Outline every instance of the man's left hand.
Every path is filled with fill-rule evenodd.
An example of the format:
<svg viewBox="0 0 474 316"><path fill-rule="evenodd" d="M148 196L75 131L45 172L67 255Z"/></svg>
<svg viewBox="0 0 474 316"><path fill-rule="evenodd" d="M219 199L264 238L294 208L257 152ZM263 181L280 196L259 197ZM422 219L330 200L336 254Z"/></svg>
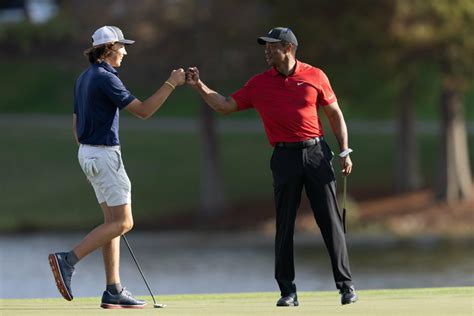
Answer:
<svg viewBox="0 0 474 316"><path fill-rule="evenodd" d="M346 176L350 174L352 170L352 162L349 155L346 156L340 159L341 166L342 168L342 172L343 176Z"/></svg>

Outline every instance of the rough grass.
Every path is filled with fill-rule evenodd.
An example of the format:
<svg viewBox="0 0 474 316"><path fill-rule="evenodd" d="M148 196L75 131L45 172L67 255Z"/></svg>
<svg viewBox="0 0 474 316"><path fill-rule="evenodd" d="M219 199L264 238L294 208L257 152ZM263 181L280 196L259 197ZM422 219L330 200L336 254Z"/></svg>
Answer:
<svg viewBox="0 0 474 316"><path fill-rule="evenodd" d="M77 298L72 302L67 302L62 299L18 299L0 300L0 315L109 315L191 315L195 316L230 315L347 315L355 316L360 315L473 315L474 287L460 287L456 288L435 288L384 290L367 290L358 292L360 299L356 304L341 306L339 300L339 295L334 292L303 292L299 293L300 306L296 308L278 308L274 306L279 293L210 294L206 295L184 295L160 296L158 301L168 305L163 309L154 309L150 297L142 297L150 303L145 310L112 310L104 311L99 308L100 298Z"/></svg>

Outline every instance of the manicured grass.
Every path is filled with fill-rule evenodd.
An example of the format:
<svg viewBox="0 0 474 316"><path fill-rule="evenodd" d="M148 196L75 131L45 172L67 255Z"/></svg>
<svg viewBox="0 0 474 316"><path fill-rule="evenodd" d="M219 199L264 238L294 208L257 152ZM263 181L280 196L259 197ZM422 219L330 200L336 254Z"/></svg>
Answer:
<svg viewBox="0 0 474 316"><path fill-rule="evenodd" d="M74 82L78 76L87 66L85 59L78 55L78 59L67 63L63 62L40 59L22 59L10 58L0 62L0 68L10 75L0 77L0 84L2 88L2 101L0 105L0 113L16 113L20 112L39 113L57 113L66 114L72 111ZM400 98L398 94L398 83L391 76L385 77L380 74L378 70L369 67L364 63L353 65L348 73L346 64L329 65L324 69L330 78L344 112L347 118L374 119L386 119L396 117L398 112L398 103ZM437 71L433 66L421 64L419 68L419 75L414 83L416 92L414 96L415 109L418 119L436 119L440 117L439 104L439 92L440 81ZM195 117L199 115L199 106L201 101L195 91L188 87L181 87L171 95L166 104L159 114L165 116L180 116ZM143 100L151 95L167 77L168 73L162 73L159 78L145 78L141 76L133 77L130 70L135 66L127 62L120 70L122 80L134 95ZM226 95L240 88L249 79L229 77L227 81L211 87ZM464 97L466 119L474 120L474 107L468 106L474 102L474 88L471 84ZM256 113L252 111L245 111L232 116L251 117L256 117Z"/></svg>
<svg viewBox="0 0 474 316"><path fill-rule="evenodd" d="M74 70L47 61L25 60L16 60L0 61L0 67L9 75L0 77L0 85L2 86L3 98L0 104L0 112L6 113L33 112L66 113L71 112L73 101L72 96L73 90L74 78L77 74Z"/></svg>
<svg viewBox="0 0 474 316"><path fill-rule="evenodd" d="M48 60L38 60L10 59L6 61L0 61L0 68L10 75L0 77L0 86L2 86L2 101L0 105L0 113L39 113L68 114L73 111L73 90L76 79L88 66L87 61L81 59L67 64L58 62L52 63ZM200 112L201 98L193 89L187 86L181 87L167 99L166 103L160 110L160 116L197 117ZM133 67L133 65L126 65L119 70L122 79L131 93L141 100L144 100L153 94L167 77L169 73L163 73L161 78L150 79L141 77L133 78L127 71L127 67ZM223 93L231 93L246 82L242 81L232 84L232 88L218 89ZM235 116L256 118L257 114L253 111L246 111Z"/></svg>
<svg viewBox="0 0 474 316"><path fill-rule="evenodd" d="M71 303L61 299L24 299L0 300L0 315L101 315L105 314L110 315L178 315L208 316L215 315L223 316L232 315L360 315L472 315L473 311L474 287L462 287L460 288L437 288L358 291L360 301L352 305L341 306L336 292L303 292L299 293L300 306L295 308L279 308L275 306L275 302L278 297L278 293L251 293L229 294L187 295L165 295L158 298L159 302L167 304L164 309L154 309L150 297L141 297L150 303L144 310L112 310L104 311L99 308L100 298L76 298Z"/></svg>
<svg viewBox="0 0 474 316"><path fill-rule="evenodd" d="M103 219L92 189L77 164L77 147L73 141L68 120L63 127L35 126L27 125L8 127L6 132L0 134L0 141L3 149L0 158L2 169L2 211L0 215L0 231L61 228L84 229L90 228ZM199 202L200 145L197 132L167 132L151 129L141 130L131 129L121 129L122 150L125 165L133 186L133 210L136 221L158 220L160 216L176 212L197 209ZM219 135L219 152L225 192L230 202L272 201L272 182L269 161L272 151L263 132L239 134L225 132ZM349 193L353 190L387 190L393 186L393 169L396 148L393 135L351 135L351 144L356 150L353 155L354 170L349 182ZM427 183L433 181L436 169L438 144L437 136L423 136L419 138L423 171ZM474 165L474 137L470 137L471 165ZM328 137L329 141L335 149L334 138ZM339 168L336 159L335 168Z"/></svg>

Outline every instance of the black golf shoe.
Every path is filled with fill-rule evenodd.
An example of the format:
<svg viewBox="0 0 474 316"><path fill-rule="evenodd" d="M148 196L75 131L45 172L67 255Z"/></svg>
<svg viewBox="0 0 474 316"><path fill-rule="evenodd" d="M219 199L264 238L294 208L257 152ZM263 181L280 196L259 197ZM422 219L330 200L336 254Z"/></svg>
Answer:
<svg viewBox="0 0 474 316"><path fill-rule="evenodd" d="M289 295L283 296L277 301L276 306L282 307L283 306L298 306L299 304L297 298L297 294L295 293L290 293Z"/></svg>
<svg viewBox="0 0 474 316"><path fill-rule="evenodd" d="M121 293L114 295L107 291L104 291L101 303L101 307L105 309L117 309L126 308L141 309L145 307L146 303L145 301L134 298L130 292L123 288Z"/></svg>
<svg viewBox="0 0 474 316"><path fill-rule="evenodd" d="M59 253L49 254L48 259L58 289L61 294L66 300L71 301L73 297L71 289L71 280L75 270L75 268L67 263L65 259L67 254L66 252Z"/></svg>
<svg viewBox="0 0 474 316"><path fill-rule="evenodd" d="M341 299L341 304L344 305L354 303L358 300L358 297L355 291L354 286L344 286L340 289Z"/></svg>

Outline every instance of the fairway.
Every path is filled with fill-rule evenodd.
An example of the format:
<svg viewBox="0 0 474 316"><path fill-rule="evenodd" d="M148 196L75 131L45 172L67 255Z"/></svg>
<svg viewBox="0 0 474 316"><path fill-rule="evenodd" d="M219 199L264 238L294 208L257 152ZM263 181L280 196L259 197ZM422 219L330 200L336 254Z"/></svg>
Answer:
<svg viewBox="0 0 474 316"><path fill-rule="evenodd" d="M367 290L358 292L360 300L355 304L341 306L336 292L303 292L299 293L300 306L295 308L276 308L275 303L279 293L210 294L204 295L164 295L158 297L158 301L168 305L163 309L153 309L150 297L141 297L148 301L148 306L143 310L103 310L99 308L100 298L78 298L71 302L60 299L14 299L10 300L0 299L0 315L130 315L203 315L207 316L218 315L352 315L474 315L474 287L451 288L402 289L392 290Z"/></svg>

